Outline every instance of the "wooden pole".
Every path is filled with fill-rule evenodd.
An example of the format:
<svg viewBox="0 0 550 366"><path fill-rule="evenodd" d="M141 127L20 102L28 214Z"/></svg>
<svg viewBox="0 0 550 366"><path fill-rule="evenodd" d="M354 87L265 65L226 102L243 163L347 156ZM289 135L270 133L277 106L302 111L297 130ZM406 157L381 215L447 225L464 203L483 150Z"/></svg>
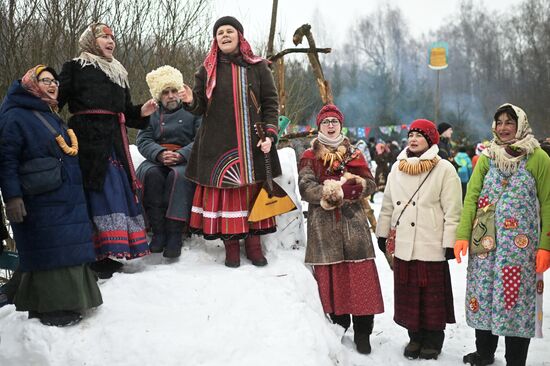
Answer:
<svg viewBox="0 0 550 366"><path fill-rule="evenodd" d="M268 58L273 55L273 47L276 24L277 12L278 4L278 0L273 0L272 11L270 29L267 48L267 58Z"/></svg>
<svg viewBox="0 0 550 366"><path fill-rule="evenodd" d="M436 85L435 105L435 113L434 122L437 126L438 123L439 115L440 93L440 70L437 70Z"/></svg>
<svg viewBox="0 0 550 366"><path fill-rule="evenodd" d="M279 96L279 104L280 110L279 115L286 115L286 104L285 81L285 75L284 58L280 57L277 61L277 88Z"/></svg>

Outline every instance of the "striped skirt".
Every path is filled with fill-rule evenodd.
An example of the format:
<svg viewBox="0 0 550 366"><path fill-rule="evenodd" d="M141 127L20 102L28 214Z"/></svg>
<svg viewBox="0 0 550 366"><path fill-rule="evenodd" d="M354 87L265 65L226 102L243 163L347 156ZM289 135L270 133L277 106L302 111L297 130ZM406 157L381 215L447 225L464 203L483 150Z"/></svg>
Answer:
<svg viewBox="0 0 550 366"><path fill-rule="evenodd" d="M261 188L261 184L252 185L235 188L216 188L197 185L194 196L189 226L192 233L201 235L208 240L220 239L225 240L236 240L245 238L249 235L262 235L275 232L276 230L275 221L274 217L257 222L248 222L248 216L255 198Z"/></svg>

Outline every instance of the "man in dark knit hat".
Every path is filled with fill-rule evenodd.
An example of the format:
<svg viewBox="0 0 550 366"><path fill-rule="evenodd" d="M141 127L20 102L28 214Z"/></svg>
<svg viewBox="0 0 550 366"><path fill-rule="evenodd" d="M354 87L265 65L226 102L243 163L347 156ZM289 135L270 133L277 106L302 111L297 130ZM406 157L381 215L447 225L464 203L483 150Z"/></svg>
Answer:
<svg viewBox="0 0 550 366"><path fill-rule="evenodd" d="M440 140L438 144L439 150L438 154L440 157L449 161L457 168L457 166L454 160L453 155L451 149L451 138L453 131L452 125L445 122L441 122L437 127L440 138Z"/></svg>

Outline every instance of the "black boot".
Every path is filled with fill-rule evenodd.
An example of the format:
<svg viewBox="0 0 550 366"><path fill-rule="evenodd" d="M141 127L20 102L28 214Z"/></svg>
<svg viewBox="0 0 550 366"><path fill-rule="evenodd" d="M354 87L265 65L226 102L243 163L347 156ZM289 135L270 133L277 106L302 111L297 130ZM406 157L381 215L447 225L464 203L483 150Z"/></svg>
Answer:
<svg viewBox="0 0 550 366"><path fill-rule="evenodd" d="M420 331L416 332L408 331L409 337L410 338L409 342L405 348L404 352L404 356L409 359L416 359L419 357L423 339L423 333Z"/></svg>
<svg viewBox="0 0 550 366"><path fill-rule="evenodd" d="M334 324L337 324L344 328L344 331L347 331L351 324L351 318L350 314L345 314L337 315L333 313L329 313L328 315Z"/></svg>
<svg viewBox="0 0 550 366"><path fill-rule="evenodd" d="M167 258L176 258L180 257L181 253L182 243L182 232L167 232L166 246L162 255Z"/></svg>
<svg viewBox="0 0 550 366"><path fill-rule="evenodd" d="M353 315L354 341L356 345L357 351L362 354L370 354L371 352L370 336L372 332L374 315L369 315L359 316Z"/></svg>
<svg viewBox="0 0 550 366"><path fill-rule="evenodd" d="M153 235L150 243L149 244L149 248L152 254L153 253L162 253L166 245L166 236L164 232L157 233L153 232Z"/></svg>
<svg viewBox="0 0 550 366"><path fill-rule="evenodd" d="M505 337L505 342L506 348L505 352L506 366L525 366L529 347L530 343L530 338L514 337Z"/></svg>
<svg viewBox="0 0 550 366"><path fill-rule="evenodd" d="M422 330L423 336L423 340L421 350L420 348L419 358L424 359L437 359L441 351L445 335L443 330L434 331L432 330Z"/></svg>
<svg viewBox="0 0 550 366"><path fill-rule="evenodd" d="M151 227L153 234L151 241L149 244L149 248L152 253L162 253L166 244L166 240L165 219L164 217L165 213L165 209L160 207L148 207L146 211L149 223Z"/></svg>
<svg viewBox="0 0 550 366"><path fill-rule="evenodd" d="M89 268L101 279L106 279L111 278L114 272L118 272L122 268L123 264L120 262L114 260L107 257L101 260L94 262L90 263Z"/></svg>
<svg viewBox="0 0 550 366"><path fill-rule="evenodd" d="M43 313L38 316L42 324L50 326L54 326L61 327L73 325L81 321L82 317L80 313L72 311L55 311L51 312Z"/></svg>
<svg viewBox="0 0 550 366"><path fill-rule="evenodd" d="M181 254L183 231L185 226L185 222L169 219L165 219L166 241L166 247L164 250L163 256L167 258L178 258Z"/></svg>
<svg viewBox="0 0 550 366"><path fill-rule="evenodd" d="M473 366L483 366L490 365L494 363L494 354L495 354L498 342L498 336L493 335L491 331L487 330L483 330L475 329L476 345L476 351L468 354L463 357L463 363L468 363Z"/></svg>

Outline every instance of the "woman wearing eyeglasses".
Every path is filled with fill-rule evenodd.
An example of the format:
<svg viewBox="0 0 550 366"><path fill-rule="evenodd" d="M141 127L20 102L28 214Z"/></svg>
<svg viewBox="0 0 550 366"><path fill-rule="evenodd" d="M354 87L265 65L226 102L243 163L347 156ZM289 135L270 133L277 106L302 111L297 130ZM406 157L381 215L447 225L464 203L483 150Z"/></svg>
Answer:
<svg viewBox="0 0 550 366"><path fill-rule="evenodd" d="M318 137L312 141L312 147L304 152L299 162L299 187L302 199L309 203L308 213L306 263L312 265L324 310L334 322L347 329L353 318L354 339L358 352L365 354L371 353L370 336L372 331L374 315L384 312L382 296L376 266L374 261L375 255L367 217L362 205L362 199L374 192L376 186L366 161L360 150L351 145L348 139L341 134L344 116L335 105L325 105L317 115Z"/></svg>
<svg viewBox="0 0 550 366"><path fill-rule="evenodd" d="M80 164L82 171L84 187L94 227L94 238L97 260L91 267L102 278L109 278L123 264L108 257L131 259L143 256L149 253L142 211L138 198L139 182L136 177L129 151L126 126L139 129L143 129L148 126L149 117L157 108L156 102L150 100L142 105L132 105L127 71L121 63L113 57L116 44L113 32L108 26L102 23L94 23L85 29L79 40L81 52L78 57L64 64L60 77L59 107L67 104L72 115L69 120L69 126L74 130L80 141Z"/></svg>
<svg viewBox="0 0 550 366"><path fill-rule="evenodd" d="M78 141L71 130L66 130L57 112L58 81L56 72L50 67L39 65L26 72L22 79L14 82L9 89L0 111L0 186L6 205L6 215L11 224L19 253L21 278L15 293L14 303L18 311L29 311L29 318L38 318L43 324L59 326L73 324L81 320L83 311L101 305L102 298L94 275L86 264L95 260L92 238L92 229L87 210L78 161Z"/></svg>

